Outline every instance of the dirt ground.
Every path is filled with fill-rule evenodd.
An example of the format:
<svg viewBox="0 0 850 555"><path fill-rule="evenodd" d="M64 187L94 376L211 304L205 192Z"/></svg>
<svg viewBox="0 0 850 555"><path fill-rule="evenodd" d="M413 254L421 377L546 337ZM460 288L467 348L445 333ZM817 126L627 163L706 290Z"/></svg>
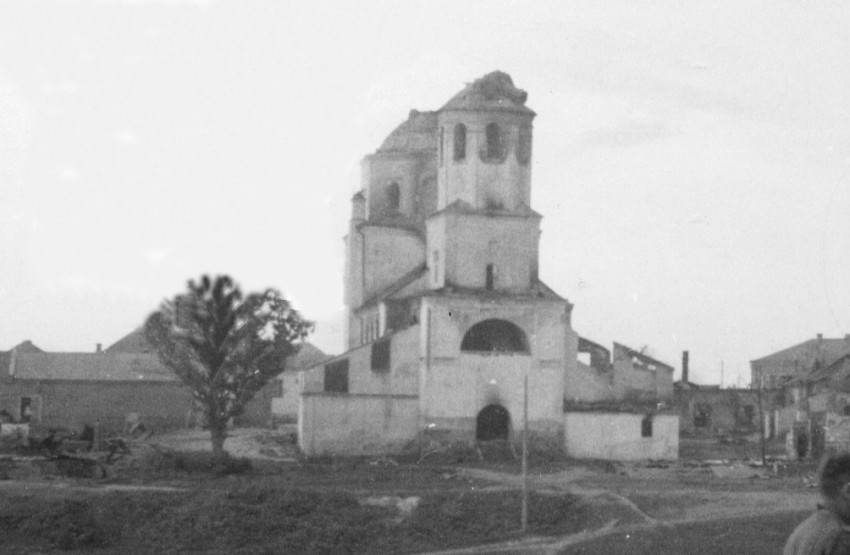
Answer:
<svg viewBox="0 0 850 555"><path fill-rule="evenodd" d="M420 463L389 458L306 461L298 459L290 429L278 430L234 430L224 445L231 455L251 459L250 465L234 464L232 473L221 473L208 464L210 444L206 432L188 431L158 436L132 446L133 454L110 465L105 478L89 479L23 474L0 482L0 539L6 553L84 552L95 548L101 553L177 553L192 550L227 553L285 552L290 553L417 553L421 552L468 553L724 553L737 546L736 552L775 553L792 529L818 501L812 481L813 465L776 464L766 468L747 464L752 444L737 451L703 440L682 446L689 457L675 463L612 463L532 458L528 484L530 490L529 531L524 537L519 528L522 481L517 460L466 461L435 457ZM727 546L712 552L706 545Z"/></svg>

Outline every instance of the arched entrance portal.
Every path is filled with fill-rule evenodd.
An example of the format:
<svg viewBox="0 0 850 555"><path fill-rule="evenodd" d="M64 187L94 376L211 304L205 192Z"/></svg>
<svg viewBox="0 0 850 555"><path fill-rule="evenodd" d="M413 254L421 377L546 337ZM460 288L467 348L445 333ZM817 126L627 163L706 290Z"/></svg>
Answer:
<svg viewBox="0 0 850 555"><path fill-rule="evenodd" d="M508 439L510 424L510 416L507 410L500 405L492 404L483 408L477 416L476 435L476 440L480 441L503 440Z"/></svg>

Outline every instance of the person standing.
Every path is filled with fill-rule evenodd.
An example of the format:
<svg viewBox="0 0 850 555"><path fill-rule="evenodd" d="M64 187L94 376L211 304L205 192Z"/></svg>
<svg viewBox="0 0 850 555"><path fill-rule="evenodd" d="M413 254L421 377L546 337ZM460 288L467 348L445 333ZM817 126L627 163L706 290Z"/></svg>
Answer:
<svg viewBox="0 0 850 555"><path fill-rule="evenodd" d="M816 511L798 526L788 539L783 551L783 555L850 555L850 452L828 457L821 466L819 472L819 486L823 501Z"/></svg>

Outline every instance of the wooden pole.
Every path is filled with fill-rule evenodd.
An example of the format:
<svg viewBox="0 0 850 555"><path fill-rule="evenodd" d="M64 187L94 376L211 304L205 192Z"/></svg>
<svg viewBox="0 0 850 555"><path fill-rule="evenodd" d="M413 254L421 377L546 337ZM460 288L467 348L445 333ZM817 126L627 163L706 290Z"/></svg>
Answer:
<svg viewBox="0 0 850 555"><path fill-rule="evenodd" d="M527 443L528 427L528 377L527 370L524 379L524 395L523 418L523 433L522 456L522 501L521 524L521 531L524 535L527 531L528 517L528 494L527 461L528 447Z"/></svg>
<svg viewBox="0 0 850 555"><path fill-rule="evenodd" d="M758 392L758 398L760 418L760 432L762 464L765 469L766 467L766 447L765 414L763 403L764 403L763 396L764 377L762 373L760 376Z"/></svg>

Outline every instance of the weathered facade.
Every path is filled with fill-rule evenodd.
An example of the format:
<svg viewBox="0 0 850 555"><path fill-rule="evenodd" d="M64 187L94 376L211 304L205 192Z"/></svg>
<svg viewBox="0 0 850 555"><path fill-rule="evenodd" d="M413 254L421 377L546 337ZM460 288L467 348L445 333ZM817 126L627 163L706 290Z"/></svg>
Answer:
<svg viewBox="0 0 850 555"><path fill-rule="evenodd" d="M769 393L774 402L769 408L769 436L785 437L788 455L795 458L819 458L830 443L835 444L843 434L835 431L846 427L844 420L850 413L850 334L841 339L825 338L820 333L815 338L751 362L752 387Z"/></svg>
<svg viewBox="0 0 850 555"><path fill-rule="evenodd" d="M427 431L454 442L513 438L527 413L528 428L538 441L560 448L564 447L565 399L640 397L648 401L672 397L672 368L615 344L615 356L599 380L577 378L579 338L571 325L572 305L538 279L540 215L530 208L532 124L535 113L526 106L526 93L516 88L508 75L496 71L470 84L435 112L413 111L362 164L363 190L354 195L346 245L345 292L348 351L304 374L299 420L301 447L307 454L373 452L401 449Z"/></svg>
<svg viewBox="0 0 850 555"><path fill-rule="evenodd" d="M98 425L106 433L120 433L124 428L127 415L135 412L149 429L158 431L185 427L191 408L191 392L150 353L103 351L87 353L64 353L44 352L27 342L0 355L0 407L19 422L24 421L47 428L81 429L85 425Z"/></svg>
<svg viewBox="0 0 850 555"><path fill-rule="evenodd" d="M162 365L157 356L145 341L141 330L136 330L104 350L86 353L45 352L27 341L7 352L0 352L0 407L16 421L27 420L33 424L49 428L81 429L85 424L97 424L107 433L120 433L129 414L135 413L149 430L160 431L195 425L201 421L197 407L193 408L192 393L170 370ZM241 426L270 426L273 420L271 403L280 393L280 379L276 379L258 392L234 424ZM296 367L299 359L296 355L291 366ZM319 358L308 358L311 363Z"/></svg>

